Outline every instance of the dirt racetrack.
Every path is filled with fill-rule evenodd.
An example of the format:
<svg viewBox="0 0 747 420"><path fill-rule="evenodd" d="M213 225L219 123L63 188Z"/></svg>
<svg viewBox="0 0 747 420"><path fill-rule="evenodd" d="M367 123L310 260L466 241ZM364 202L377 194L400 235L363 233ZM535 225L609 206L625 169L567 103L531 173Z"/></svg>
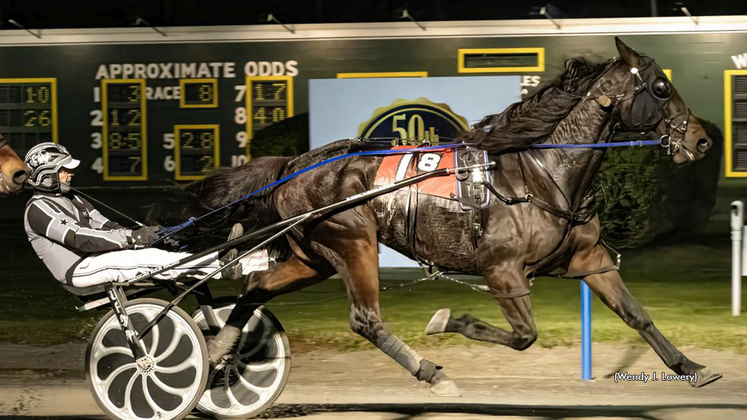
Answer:
<svg viewBox="0 0 747 420"><path fill-rule="evenodd" d="M618 371L634 374L668 371L654 353L644 343L627 345L594 344L594 382L580 381L580 349L576 347L531 348L524 352L483 345L423 350L422 355L443 365L445 370L458 384L463 394L461 398L440 398L430 395L426 386L416 381L391 360L376 350L343 353L315 350L293 355L291 376L285 391L276 404L260 417L277 419L304 417L312 419L401 419L412 418L435 419L500 417L567 418L722 419L747 418L747 354L689 348L681 349L692 359L724 374L724 379L698 390L680 381L616 382L609 375ZM83 375L84 344L72 344L42 348L10 344L0 344L0 419L92 419L105 418L90 396Z"/></svg>

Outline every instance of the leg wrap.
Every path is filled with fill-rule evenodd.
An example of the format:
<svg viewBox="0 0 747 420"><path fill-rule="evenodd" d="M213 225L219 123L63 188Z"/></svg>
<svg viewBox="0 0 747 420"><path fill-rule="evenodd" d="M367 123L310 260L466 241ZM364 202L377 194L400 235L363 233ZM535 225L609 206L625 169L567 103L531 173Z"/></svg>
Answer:
<svg viewBox="0 0 747 420"><path fill-rule="evenodd" d="M378 346L381 350L410 372L414 376L420 381L424 381L433 384L438 382L445 376L440 370L443 368L428 360L424 359L400 339L395 334L380 338Z"/></svg>
<svg viewBox="0 0 747 420"><path fill-rule="evenodd" d="M388 335L379 339L377 346L386 354L410 372L413 376L417 375L420 369L422 357L419 355L406 344L401 339L394 335Z"/></svg>
<svg viewBox="0 0 747 420"><path fill-rule="evenodd" d="M445 375L441 371L442 367L437 365L429 360L424 359L420 361L420 367L416 375L415 375L419 381L424 381L429 383L434 384L440 381Z"/></svg>

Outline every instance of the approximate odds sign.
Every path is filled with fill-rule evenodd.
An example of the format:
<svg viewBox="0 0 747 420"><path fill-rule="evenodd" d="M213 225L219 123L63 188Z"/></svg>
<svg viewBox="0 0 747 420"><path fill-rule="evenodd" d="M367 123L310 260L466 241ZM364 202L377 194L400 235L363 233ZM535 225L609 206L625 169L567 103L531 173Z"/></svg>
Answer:
<svg viewBox="0 0 747 420"><path fill-rule="evenodd" d="M149 145L151 149L151 179L171 178L178 180L200 179L219 166L237 166L248 162L250 141L256 131L293 115L293 77L298 75L297 61L291 60L283 62L250 61L243 64L244 78L240 77L241 64L230 62L156 63L112 63L99 65L95 77L101 83L93 89L94 102L101 108L91 110L91 148L102 150L102 156L94 162L91 168L102 174L105 181L145 181L149 179ZM2 87L0 83L0 131L2 127ZM226 127L227 115L234 121ZM220 150L227 154L222 162ZM153 159L160 159L164 156L162 165ZM13 130L3 130L12 134ZM38 143L34 137L32 144Z"/></svg>

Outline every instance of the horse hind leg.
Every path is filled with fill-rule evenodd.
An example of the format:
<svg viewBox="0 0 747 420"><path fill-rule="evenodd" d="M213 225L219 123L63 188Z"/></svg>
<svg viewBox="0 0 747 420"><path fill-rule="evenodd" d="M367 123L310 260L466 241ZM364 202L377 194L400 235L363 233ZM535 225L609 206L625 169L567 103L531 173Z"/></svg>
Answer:
<svg viewBox="0 0 747 420"><path fill-rule="evenodd" d="M344 243L340 242L333 250L325 246L317 251L326 256L344 279L350 303L350 325L352 330L368 340L388 356L394 360L420 381L430 383L430 392L440 396L461 396L455 383L442 371L441 367L421 356L401 339L384 328L380 312L379 301L378 253L376 245L375 231L367 238L347 239ZM331 237L340 238L336 235Z"/></svg>
<svg viewBox="0 0 747 420"><path fill-rule="evenodd" d="M243 293L239 296L236 306L228 317L226 324L216 336L208 341L208 350L211 363L216 364L225 356L232 351L239 342L241 337L241 331L258 307L275 297L322 281L334 274L334 269L324 261L318 267L314 268L293 254L288 260L265 271L258 271L250 273L245 282Z"/></svg>
<svg viewBox="0 0 747 420"><path fill-rule="evenodd" d="M467 314L465 314L458 318L453 317L450 309L440 309L433 317L424 331L429 335L443 333L458 333L470 339L504 345L517 350L524 350L530 347L537 339L537 332L533 315L532 303L524 278L517 272L515 273L494 269L485 271L485 277L494 294L505 317L511 326L512 331L493 326Z"/></svg>

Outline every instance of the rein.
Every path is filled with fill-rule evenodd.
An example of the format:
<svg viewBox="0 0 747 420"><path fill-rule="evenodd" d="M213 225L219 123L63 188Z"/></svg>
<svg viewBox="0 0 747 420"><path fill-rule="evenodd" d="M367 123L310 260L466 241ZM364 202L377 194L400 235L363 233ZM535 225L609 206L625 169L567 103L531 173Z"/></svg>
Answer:
<svg viewBox="0 0 747 420"><path fill-rule="evenodd" d="M587 144L534 144L530 146L530 148L541 149L551 149L574 148L605 148L622 147L645 146L652 146L659 145L663 147L669 147L668 143L666 144L659 140L634 140L632 141L601 143Z"/></svg>
<svg viewBox="0 0 747 420"><path fill-rule="evenodd" d="M426 151L431 151L447 149L453 149L466 146L462 144L447 144L449 145L429 146L412 150L383 150L367 151L350 153L330 158L293 173L221 207L215 209L197 218L192 217L182 224L165 228L158 232L161 237L151 245L156 244L188 227L196 222L216 213L226 209L271 188L282 184L302 174L322 166L348 157L357 156L368 156L391 155L420 153Z"/></svg>

